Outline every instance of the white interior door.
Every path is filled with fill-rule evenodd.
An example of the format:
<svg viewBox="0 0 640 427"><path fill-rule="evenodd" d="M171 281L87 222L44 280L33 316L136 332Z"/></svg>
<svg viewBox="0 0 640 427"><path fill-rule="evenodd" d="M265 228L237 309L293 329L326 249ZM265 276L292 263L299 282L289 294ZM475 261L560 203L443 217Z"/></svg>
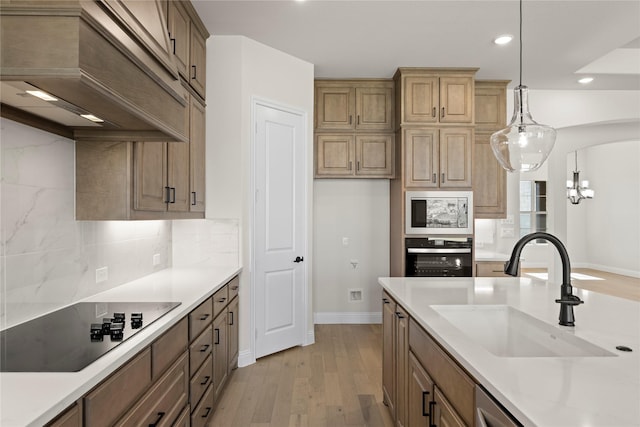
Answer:
<svg viewBox="0 0 640 427"><path fill-rule="evenodd" d="M306 148L304 115L259 103L255 103L256 134L254 148L254 187L255 191L254 228L254 284L256 336L255 349L256 359L304 343L306 311L305 255L306 237L305 194L306 190L305 167Z"/></svg>

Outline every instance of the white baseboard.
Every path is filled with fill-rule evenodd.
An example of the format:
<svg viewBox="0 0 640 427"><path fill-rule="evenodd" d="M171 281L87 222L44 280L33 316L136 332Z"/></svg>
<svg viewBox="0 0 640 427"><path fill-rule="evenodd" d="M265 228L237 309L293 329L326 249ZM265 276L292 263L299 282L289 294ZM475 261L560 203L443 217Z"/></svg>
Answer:
<svg viewBox="0 0 640 427"><path fill-rule="evenodd" d="M316 312L314 315L314 324L378 324L382 323L382 312Z"/></svg>
<svg viewBox="0 0 640 427"><path fill-rule="evenodd" d="M239 352L238 359L238 367L243 367L251 365L255 363L256 361L254 354L249 350L244 350Z"/></svg>
<svg viewBox="0 0 640 427"><path fill-rule="evenodd" d="M588 264L587 268L604 271L607 272L631 277L640 278L640 272L632 270L626 269L622 269L603 265L593 264Z"/></svg>

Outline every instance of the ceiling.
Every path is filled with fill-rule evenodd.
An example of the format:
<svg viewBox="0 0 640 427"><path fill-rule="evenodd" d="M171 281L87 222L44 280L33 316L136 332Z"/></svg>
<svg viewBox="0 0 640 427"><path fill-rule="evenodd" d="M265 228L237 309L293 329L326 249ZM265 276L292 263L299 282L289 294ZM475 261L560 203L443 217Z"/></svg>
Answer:
<svg viewBox="0 0 640 427"><path fill-rule="evenodd" d="M409 1L321 0L297 1L191 0L212 35L242 35L314 64L316 78L391 78L398 67L478 67L477 79L512 80L512 86L519 81L518 26L519 2L514 0L433 1L429 0ZM589 0L548 1L528 0L523 3L523 83L533 90L548 89L640 90L640 0ZM509 45L499 46L492 43L495 37L505 33L516 36ZM576 81L586 75L594 77L594 81L586 86Z"/></svg>

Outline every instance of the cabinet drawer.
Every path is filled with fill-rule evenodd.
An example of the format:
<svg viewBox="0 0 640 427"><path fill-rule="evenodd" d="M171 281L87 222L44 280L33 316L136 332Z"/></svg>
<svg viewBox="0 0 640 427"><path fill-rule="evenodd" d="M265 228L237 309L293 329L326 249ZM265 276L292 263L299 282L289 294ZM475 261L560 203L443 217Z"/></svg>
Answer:
<svg viewBox="0 0 640 427"><path fill-rule="evenodd" d="M132 359L98 386L84 398L85 424L94 427L111 426L129 406L138 399L151 383L151 349L147 348Z"/></svg>
<svg viewBox="0 0 640 427"><path fill-rule="evenodd" d="M209 355L204 363L190 381L190 389L191 403L195 406L200 400L209 386L212 384L213 372L213 356Z"/></svg>
<svg viewBox="0 0 640 427"><path fill-rule="evenodd" d="M179 416L174 425L174 427L190 427L190 406L187 405Z"/></svg>
<svg viewBox="0 0 640 427"><path fill-rule="evenodd" d="M450 402L467 425L473 425L475 383L439 346L412 318L409 327L409 345L411 350L430 376Z"/></svg>
<svg viewBox="0 0 640 427"><path fill-rule="evenodd" d="M151 345L152 353L152 377L155 381L180 355L186 351L188 344L188 321L186 317L159 338Z"/></svg>
<svg viewBox="0 0 640 427"><path fill-rule="evenodd" d="M162 426L171 426L177 418L187 403L188 397L188 360L185 352L174 365L170 369L120 421L115 426L147 425Z"/></svg>
<svg viewBox="0 0 640 427"><path fill-rule="evenodd" d="M218 316L222 311L227 304L229 300L228 291L228 284L219 289L213 296L213 314L214 318Z"/></svg>
<svg viewBox="0 0 640 427"><path fill-rule="evenodd" d="M190 341L192 341L210 324L213 319L213 307L211 298L209 298L200 305L189 314L189 337Z"/></svg>
<svg viewBox="0 0 640 427"><path fill-rule="evenodd" d="M201 335L191 344L189 349L190 357L190 376L193 376L197 370L212 352L213 336L212 327L210 324Z"/></svg>
<svg viewBox="0 0 640 427"><path fill-rule="evenodd" d="M481 262L476 262L476 277L511 277L504 273L504 262L495 261L485 261Z"/></svg>
<svg viewBox="0 0 640 427"><path fill-rule="evenodd" d="M46 425L46 427L81 427L82 425L80 410L79 406L75 403L72 407L67 409L63 414L59 416L52 422Z"/></svg>
<svg viewBox="0 0 640 427"><path fill-rule="evenodd" d="M233 298L237 296L239 292L239 276L237 276L231 280L227 285L228 289L228 297L229 301L233 300Z"/></svg>
<svg viewBox="0 0 640 427"><path fill-rule="evenodd" d="M191 427L204 427L206 424L213 410L214 398L214 388L212 384L206 392L200 403L196 406L191 415Z"/></svg>

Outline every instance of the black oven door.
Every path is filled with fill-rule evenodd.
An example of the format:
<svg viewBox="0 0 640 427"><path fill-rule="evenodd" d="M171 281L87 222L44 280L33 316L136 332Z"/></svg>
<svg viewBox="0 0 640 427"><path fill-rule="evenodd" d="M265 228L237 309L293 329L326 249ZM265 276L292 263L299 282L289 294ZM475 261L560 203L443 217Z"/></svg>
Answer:
<svg viewBox="0 0 640 427"><path fill-rule="evenodd" d="M405 277L472 277L472 260L470 248L408 248L406 255L406 266Z"/></svg>

